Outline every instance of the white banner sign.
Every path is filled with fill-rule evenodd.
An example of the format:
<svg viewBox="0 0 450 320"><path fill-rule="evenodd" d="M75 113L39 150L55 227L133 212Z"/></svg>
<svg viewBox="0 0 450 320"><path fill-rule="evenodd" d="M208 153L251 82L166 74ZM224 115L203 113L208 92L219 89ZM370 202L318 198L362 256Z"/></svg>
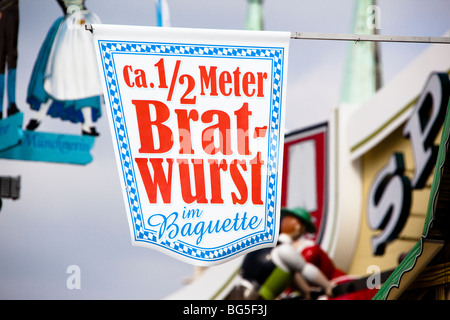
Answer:
<svg viewBox="0 0 450 320"><path fill-rule="evenodd" d="M212 265L224 262L249 251L275 245L278 237L283 148L287 61L290 32L234 31L102 25L92 25L108 115L133 244L154 248L181 260L197 265Z"/></svg>

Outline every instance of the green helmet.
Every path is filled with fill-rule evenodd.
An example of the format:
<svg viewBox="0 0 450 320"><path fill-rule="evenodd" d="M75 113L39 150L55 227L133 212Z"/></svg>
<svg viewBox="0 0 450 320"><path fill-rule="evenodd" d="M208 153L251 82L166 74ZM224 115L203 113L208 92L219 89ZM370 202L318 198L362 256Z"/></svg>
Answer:
<svg viewBox="0 0 450 320"><path fill-rule="evenodd" d="M298 218L303 222L305 223L307 232L312 233L316 232L316 228L313 222L312 222L310 213L306 210L302 208L298 207L290 209L286 208L282 208L281 211L281 215L289 215L294 216Z"/></svg>

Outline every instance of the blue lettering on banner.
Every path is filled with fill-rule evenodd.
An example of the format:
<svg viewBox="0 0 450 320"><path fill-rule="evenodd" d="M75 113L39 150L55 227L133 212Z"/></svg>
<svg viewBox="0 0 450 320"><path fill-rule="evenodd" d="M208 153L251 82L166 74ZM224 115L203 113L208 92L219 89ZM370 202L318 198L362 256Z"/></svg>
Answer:
<svg viewBox="0 0 450 320"><path fill-rule="evenodd" d="M186 237L197 236L196 240L196 244L199 245L203 239L203 236L207 234L214 234L227 233L232 231L247 230L248 228L254 230L258 228L262 221L262 219L255 216L248 218L246 211L241 215L238 211L233 219L227 218L223 220L218 219L207 222L203 221L193 222L187 222L183 223L178 221L180 216L178 212L173 212L167 216L163 214L153 214L148 219L149 226L154 227L159 227L158 234L158 239L175 239L179 236ZM189 210L189 212L197 212L193 219L202 217L203 211L195 210ZM184 210L181 219L182 220L190 217L186 215Z"/></svg>
<svg viewBox="0 0 450 320"><path fill-rule="evenodd" d="M29 131L23 131L23 136L21 144L0 152L0 158L20 160L53 162L85 165L93 160L90 151L93 145L95 138L90 136L83 136L60 134L49 133Z"/></svg>

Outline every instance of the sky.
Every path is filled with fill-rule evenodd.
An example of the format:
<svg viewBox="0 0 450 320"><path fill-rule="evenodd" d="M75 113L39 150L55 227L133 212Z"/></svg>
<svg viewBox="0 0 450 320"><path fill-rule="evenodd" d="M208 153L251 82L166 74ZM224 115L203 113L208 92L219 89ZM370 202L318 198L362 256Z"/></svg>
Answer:
<svg viewBox="0 0 450 320"><path fill-rule="evenodd" d="M0 215L0 299L162 299L184 286L183 280L193 274L193 267L152 249L132 246L107 120L104 115L96 124L100 135L95 141L92 153L94 160L86 166L0 159L0 176L21 176L21 191L19 200L4 199ZM329 120L331 110L338 105L349 42L316 40L290 40L287 92L286 130L295 130ZM351 33L354 0L264 0L265 30L276 31L334 33ZM20 0L19 52L17 82L17 104L24 114L24 125L34 114L26 103L26 93L31 72L39 49L51 25L62 13L55 0ZM442 36L450 27L448 16L450 5L449 0L380 0L378 4L381 18L380 33L385 35ZM245 30L247 0L168 0L172 27ZM104 24L155 26L156 20L154 0L87 0L87 7L98 15ZM422 44L381 43L382 80L385 84L429 46ZM47 117L37 131L80 134L80 126ZM74 265L79 267L81 288L69 289L66 283L69 277L68 268Z"/></svg>

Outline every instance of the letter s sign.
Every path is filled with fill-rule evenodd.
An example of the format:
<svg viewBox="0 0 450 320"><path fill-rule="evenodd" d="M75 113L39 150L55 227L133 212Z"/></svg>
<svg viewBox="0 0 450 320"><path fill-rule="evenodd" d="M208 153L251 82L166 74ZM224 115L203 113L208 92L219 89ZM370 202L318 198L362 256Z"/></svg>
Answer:
<svg viewBox="0 0 450 320"><path fill-rule="evenodd" d="M369 192L368 201L368 223L371 229L376 230L383 230L380 234L372 237L373 255L383 255L385 250L386 244L395 239L403 228L409 214L411 203L411 184L409 179L403 175L404 171L404 162L402 153L394 153L385 167L381 169L377 175Z"/></svg>

